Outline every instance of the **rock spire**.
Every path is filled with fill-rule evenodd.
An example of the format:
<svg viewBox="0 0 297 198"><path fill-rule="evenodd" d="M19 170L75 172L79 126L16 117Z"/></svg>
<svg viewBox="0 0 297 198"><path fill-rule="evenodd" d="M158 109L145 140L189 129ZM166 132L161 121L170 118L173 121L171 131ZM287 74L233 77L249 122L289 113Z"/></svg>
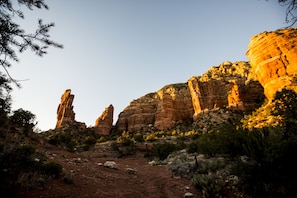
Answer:
<svg viewBox="0 0 297 198"><path fill-rule="evenodd" d="M74 113L72 104L74 99L74 95L72 94L70 89L67 89L63 94L61 98L61 101L58 107L57 112L57 119L56 128L59 128L64 125L67 124L71 125L71 124L75 123L75 113Z"/></svg>
<svg viewBox="0 0 297 198"><path fill-rule="evenodd" d="M97 119L96 119L94 128L96 133L100 135L109 135L113 126L113 115L114 109L113 105L109 105Z"/></svg>

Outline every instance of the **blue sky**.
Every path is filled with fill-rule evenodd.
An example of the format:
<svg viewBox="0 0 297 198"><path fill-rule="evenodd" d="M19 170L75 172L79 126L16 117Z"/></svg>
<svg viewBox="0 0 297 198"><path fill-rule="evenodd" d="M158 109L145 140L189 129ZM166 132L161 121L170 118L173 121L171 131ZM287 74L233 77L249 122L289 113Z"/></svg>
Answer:
<svg viewBox="0 0 297 198"><path fill-rule="evenodd" d="M52 39L64 45L64 49L50 48L47 55L41 58L28 51L19 55L20 63L14 63L9 73L16 79L23 80L21 89L15 88L12 94L13 98L13 109L23 108L37 115L38 127L42 130L47 130L55 127L56 119L56 112L62 93L67 89L71 89L75 97L73 105L77 121L85 122L89 126L93 126L95 121L109 104L113 104L115 109L114 116L114 123L117 119L119 114L131 101L151 92L155 92L167 84L185 82L192 76L200 76L212 66L218 65L225 61L248 61L245 55L251 36L266 31L271 31L285 27L285 8L280 6L276 0L150 0L65 0L61 1L47 1L50 10L25 11L25 20L20 21L24 28L31 32L36 27L38 18L42 18L45 23L55 22L55 26L50 33Z"/></svg>

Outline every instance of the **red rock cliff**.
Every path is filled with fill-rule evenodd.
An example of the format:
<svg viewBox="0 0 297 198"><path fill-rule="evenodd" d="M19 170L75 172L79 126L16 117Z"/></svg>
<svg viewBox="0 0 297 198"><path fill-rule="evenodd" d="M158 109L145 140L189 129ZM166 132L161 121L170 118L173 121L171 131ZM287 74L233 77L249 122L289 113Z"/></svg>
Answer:
<svg viewBox="0 0 297 198"><path fill-rule="evenodd" d="M138 99L132 101L120 114L117 122L116 127L119 131L126 131L130 132L142 130L147 130L154 127L160 130L165 130L173 127L179 122L187 121L188 120L192 120L193 108L192 106L190 93L188 87L186 83L180 83L178 84L168 85L156 92L148 94Z"/></svg>
<svg viewBox="0 0 297 198"><path fill-rule="evenodd" d="M177 84L165 86L157 92L160 100L158 103L155 116L155 120L154 127L160 130L164 130L172 128L179 122L183 122L192 121L193 107L191 102L191 98L190 93L188 87L185 83L180 83L182 84Z"/></svg>
<svg viewBox="0 0 297 198"><path fill-rule="evenodd" d="M244 111L253 109L260 105L264 99L263 88L255 78L255 77L248 62L236 62L232 64L231 62L226 62L216 67L213 67L207 72L200 77L196 76L193 77L188 80L188 84L192 99L194 111L193 119L196 120L199 115L204 112L212 109L225 107L230 108L236 109Z"/></svg>
<svg viewBox="0 0 297 198"><path fill-rule="evenodd" d="M279 30L272 32L264 32L254 36L251 38L247 53L246 53L255 72L257 78L264 88L265 96L271 100L276 92L280 90L284 87L289 87L295 90L297 90L292 84L297 73L297 29L295 28L293 29L287 29Z"/></svg>

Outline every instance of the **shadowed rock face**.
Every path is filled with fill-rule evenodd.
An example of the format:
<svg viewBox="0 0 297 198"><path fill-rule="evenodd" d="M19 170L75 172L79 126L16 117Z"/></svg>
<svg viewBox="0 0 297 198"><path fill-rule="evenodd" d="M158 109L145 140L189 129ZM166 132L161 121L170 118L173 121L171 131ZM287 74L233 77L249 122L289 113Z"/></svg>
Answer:
<svg viewBox="0 0 297 198"><path fill-rule="evenodd" d="M296 77L297 71L297 29L295 28L293 29L287 29L279 30L272 32L264 32L254 36L251 38L247 53L246 53L250 60L250 63L254 70L258 80L264 88L264 92L266 97L270 100L272 99L275 93L285 87L293 89L296 91L296 86L292 86L292 82L297 81L293 79L295 74Z"/></svg>
<svg viewBox="0 0 297 198"><path fill-rule="evenodd" d="M74 99L74 95L71 94L71 90L69 89L67 89L63 94L61 98L61 101L58 107L57 112L57 119L56 128L58 128L66 124L71 124L75 123L75 113L74 113L72 104Z"/></svg>
<svg viewBox="0 0 297 198"><path fill-rule="evenodd" d="M153 127L154 127L160 130L165 130L174 127L178 122L182 122L188 120L192 120L193 108L192 106L190 93L188 87L186 83L180 83L178 84L174 84L168 85L156 92L148 94L142 97L132 101L120 114L117 122L116 127L119 131L130 131L128 132L143 130L148 130Z"/></svg>
<svg viewBox="0 0 297 198"><path fill-rule="evenodd" d="M244 111L251 110L259 106L263 102L264 98L263 92L263 88L255 78L250 66L247 62L237 62L232 64L231 62L226 62L216 67L213 67L207 72L200 77L196 76L192 77L188 80L188 84L192 99L193 107L195 112L192 119L196 120L199 115L205 111L218 108L226 107Z"/></svg>
<svg viewBox="0 0 297 198"><path fill-rule="evenodd" d="M95 126L94 127L96 133L100 135L110 135L111 130L113 126L113 117L114 107L111 105L109 105L97 119L95 122Z"/></svg>

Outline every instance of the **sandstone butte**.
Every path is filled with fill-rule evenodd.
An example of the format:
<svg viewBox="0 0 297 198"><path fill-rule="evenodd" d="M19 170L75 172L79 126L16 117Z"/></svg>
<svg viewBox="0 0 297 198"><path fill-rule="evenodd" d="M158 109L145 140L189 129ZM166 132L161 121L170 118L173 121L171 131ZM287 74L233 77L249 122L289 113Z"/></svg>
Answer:
<svg viewBox="0 0 297 198"><path fill-rule="evenodd" d="M264 32L256 35L251 38L247 53L245 54L248 56L251 65L257 76L258 80L264 88L264 92L266 97L270 100L272 99L275 93L285 87L297 91L296 85L297 65L297 28L293 28L289 29L284 29L278 30L271 32Z"/></svg>
<svg viewBox="0 0 297 198"><path fill-rule="evenodd" d="M201 76L193 76L185 83L180 83L167 85L156 92L151 93L134 100L119 114L115 129L120 132L147 131L154 128L164 130L172 128L179 123L195 121L200 115L209 110L219 108L227 108L244 111L252 110L260 106L266 97L271 100L276 92L284 87L296 90L297 76L297 29L285 29L272 32L267 32L261 33L252 37L246 54L249 58L251 62L238 62L232 63L228 61L216 66L211 67L210 70ZM62 97L57 113L57 128L66 123L71 123L75 122L72 103L74 98L70 90L66 90ZM104 135L109 135L112 128L113 118L113 107L111 104L96 121L94 129L98 133Z"/></svg>

